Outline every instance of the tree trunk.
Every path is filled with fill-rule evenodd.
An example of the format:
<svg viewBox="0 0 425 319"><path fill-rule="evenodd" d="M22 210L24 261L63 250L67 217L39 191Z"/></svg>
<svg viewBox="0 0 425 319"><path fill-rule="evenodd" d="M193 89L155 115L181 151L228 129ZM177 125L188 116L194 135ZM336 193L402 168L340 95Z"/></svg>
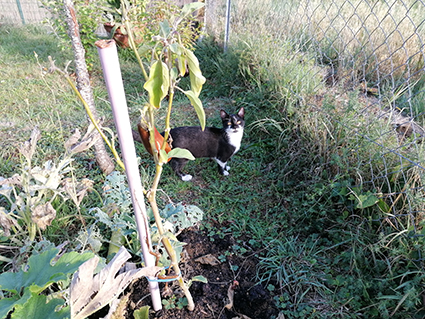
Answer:
<svg viewBox="0 0 425 319"><path fill-rule="evenodd" d="M85 51L80 38L79 29L74 7L72 0L64 0L64 5L66 16L66 20L68 27L68 34L71 40L74 53L74 57L76 68L76 77L77 87L81 95L88 105L92 113L95 120L97 121L98 117L96 109L92 90L90 84L90 80L85 59ZM113 171L115 167L115 164L107 152L102 138L98 132L99 136L95 145L96 161L103 173L107 175Z"/></svg>

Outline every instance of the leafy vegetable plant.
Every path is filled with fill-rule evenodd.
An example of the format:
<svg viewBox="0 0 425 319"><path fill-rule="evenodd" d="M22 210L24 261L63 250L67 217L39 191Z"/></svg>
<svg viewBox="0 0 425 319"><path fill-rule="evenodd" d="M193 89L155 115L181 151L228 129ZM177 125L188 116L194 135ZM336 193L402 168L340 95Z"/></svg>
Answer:
<svg viewBox="0 0 425 319"><path fill-rule="evenodd" d="M70 252L59 256L58 248L54 248L37 255L32 255L29 259L27 265L23 266L19 272L8 272L0 274L0 288L7 297L0 300L0 318L6 317L9 312L13 311L10 318L65 318L69 317L69 307L64 305L65 300L60 297L60 293L46 293L47 289L55 283L60 287L65 288L69 283L69 278L84 262L93 257L93 254L88 252L81 254L74 252Z"/></svg>

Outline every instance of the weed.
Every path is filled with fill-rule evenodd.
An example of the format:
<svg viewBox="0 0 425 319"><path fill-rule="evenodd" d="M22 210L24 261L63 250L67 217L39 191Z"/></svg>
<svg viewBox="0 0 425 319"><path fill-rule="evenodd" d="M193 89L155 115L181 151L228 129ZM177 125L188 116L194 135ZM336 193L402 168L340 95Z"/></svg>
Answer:
<svg viewBox="0 0 425 319"><path fill-rule="evenodd" d="M188 305L188 301L187 301L186 297L181 297L179 298L174 295L173 294L170 298L162 300L162 305L163 303L165 309L172 309L176 308L178 309L182 309Z"/></svg>

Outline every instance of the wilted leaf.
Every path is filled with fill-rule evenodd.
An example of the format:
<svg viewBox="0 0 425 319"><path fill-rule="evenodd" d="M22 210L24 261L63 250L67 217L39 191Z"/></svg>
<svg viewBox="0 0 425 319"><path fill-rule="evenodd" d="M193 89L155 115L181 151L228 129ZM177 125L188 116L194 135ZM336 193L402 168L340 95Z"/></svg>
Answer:
<svg viewBox="0 0 425 319"><path fill-rule="evenodd" d="M229 285L228 292L228 298L229 302L225 305L225 309L226 308L230 310L233 306L234 302L234 290L233 283Z"/></svg>
<svg viewBox="0 0 425 319"><path fill-rule="evenodd" d="M148 81L144 84L144 88L148 91L149 95L149 100L150 104L159 109L161 102L165 97L168 93L170 83L169 76L169 71L167 65L161 61L155 61L151 67Z"/></svg>
<svg viewBox="0 0 425 319"><path fill-rule="evenodd" d="M85 178L78 182L77 182L70 178L67 178L63 180L63 185L65 190L70 197L77 206L79 206L82 200L90 189L92 189L94 183L92 180Z"/></svg>
<svg viewBox="0 0 425 319"><path fill-rule="evenodd" d="M109 307L109 311L107 315L102 319L122 319L126 318L127 307L130 295L130 293L128 293L120 298L115 300L110 303Z"/></svg>
<svg viewBox="0 0 425 319"><path fill-rule="evenodd" d="M65 147L68 153L76 154L77 153L82 152L88 149L96 143L101 136L98 133L94 125L90 123L84 136L80 139L81 135L77 128L72 136L65 142ZM98 123L99 126L102 123Z"/></svg>
<svg viewBox="0 0 425 319"><path fill-rule="evenodd" d="M5 236L9 236L10 234L10 230L12 226L18 226L17 223L17 222L13 217L9 216L5 208L4 207L0 207L0 226L3 230Z"/></svg>
<svg viewBox="0 0 425 319"><path fill-rule="evenodd" d="M38 141L41 137L41 133L37 126L35 127L32 132L29 140L27 140L24 144L19 147L20 152L24 155L28 162L31 160L36 148L36 145Z"/></svg>
<svg viewBox="0 0 425 319"><path fill-rule="evenodd" d="M212 266L215 266L221 264L221 263L215 256L211 254L207 254L207 255L202 256L195 259L195 262Z"/></svg>
<svg viewBox="0 0 425 319"><path fill-rule="evenodd" d="M64 144L66 150L67 149L68 149L78 142L81 137L81 133L80 132L78 129L74 129L73 133Z"/></svg>
<svg viewBox="0 0 425 319"><path fill-rule="evenodd" d="M0 186L1 184L2 188L0 188L0 194L7 196L9 196L5 194L9 194L12 189L11 185L15 185L22 186L22 178L20 175L16 174L15 174L11 177L6 179L2 177L0 177Z"/></svg>
<svg viewBox="0 0 425 319"><path fill-rule="evenodd" d="M48 203L38 205L32 210L31 217L32 221L37 224L38 227L42 230L46 229L47 226L51 225L51 222L55 219L56 215L56 211L50 203L51 202L46 202Z"/></svg>
<svg viewBox="0 0 425 319"><path fill-rule="evenodd" d="M135 279L145 276L155 276L157 272L162 269L159 267L149 267L127 271L118 275L117 274L121 267L131 256L126 250L122 247L108 265L95 276L94 271L99 261L99 257L94 257L82 265L72 279L70 290L71 300L71 317L74 319L82 319L87 317L91 314L102 308L113 300L118 297L121 292Z"/></svg>

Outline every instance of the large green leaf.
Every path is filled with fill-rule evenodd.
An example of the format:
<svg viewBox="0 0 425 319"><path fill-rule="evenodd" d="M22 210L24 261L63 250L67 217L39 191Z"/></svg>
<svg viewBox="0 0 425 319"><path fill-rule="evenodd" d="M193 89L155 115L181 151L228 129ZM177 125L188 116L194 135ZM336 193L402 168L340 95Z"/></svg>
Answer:
<svg viewBox="0 0 425 319"><path fill-rule="evenodd" d="M168 158L183 158L191 160L195 160L195 158L189 150L180 148L173 148L168 154Z"/></svg>
<svg viewBox="0 0 425 319"><path fill-rule="evenodd" d="M189 73L191 85L191 90L195 93L196 97L198 97L202 89L202 85L204 84L206 80L204 76L203 76L199 66L199 62L197 58L194 54L193 52L188 49L185 49L185 55L188 65L189 69Z"/></svg>
<svg viewBox="0 0 425 319"><path fill-rule="evenodd" d="M32 319L43 319L47 318L52 319L62 319L70 317L70 312L68 307L55 311L58 306L62 306L66 300L55 298L46 303L47 295L42 295L32 294L31 298L23 305L16 306L15 310L12 314L11 319L31 318Z"/></svg>
<svg viewBox="0 0 425 319"><path fill-rule="evenodd" d="M54 282L67 279L69 274L74 273L82 263L91 258L94 254L88 253L80 254L76 252L70 252L65 254L58 259L56 263L52 262L59 252L59 249L54 248L37 255L33 255L29 258L28 263L24 268L25 269L15 273L9 272L0 274L0 289L9 291L20 295L22 288L31 286L31 291L34 293L39 293Z"/></svg>
<svg viewBox="0 0 425 319"><path fill-rule="evenodd" d="M144 84L144 88L148 91L149 95L149 100L150 104L159 109L161 101L165 98L168 93L169 87L170 86L169 71L167 65L161 61L157 61L152 64L150 70L149 77L148 81Z"/></svg>
<svg viewBox="0 0 425 319"><path fill-rule="evenodd" d="M202 129L203 131L205 128L206 122L206 118L202 103L202 102L198 97L193 91L189 90L190 91L183 91L183 92L189 99L193 107L194 107L200 122Z"/></svg>
<svg viewBox="0 0 425 319"><path fill-rule="evenodd" d="M176 205L170 204L166 205L164 209L161 211L161 215L166 221L171 223L174 227L176 232L177 231L190 227L194 226L196 223L200 222L203 218L203 211L199 207L192 205L185 205L180 203Z"/></svg>
<svg viewBox="0 0 425 319"><path fill-rule="evenodd" d="M20 304L24 304L31 296L31 294L28 289L28 293L21 298L19 295L14 295L13 297L0 299L0 318L6 318L7 314L17 305Z"/></svg>

